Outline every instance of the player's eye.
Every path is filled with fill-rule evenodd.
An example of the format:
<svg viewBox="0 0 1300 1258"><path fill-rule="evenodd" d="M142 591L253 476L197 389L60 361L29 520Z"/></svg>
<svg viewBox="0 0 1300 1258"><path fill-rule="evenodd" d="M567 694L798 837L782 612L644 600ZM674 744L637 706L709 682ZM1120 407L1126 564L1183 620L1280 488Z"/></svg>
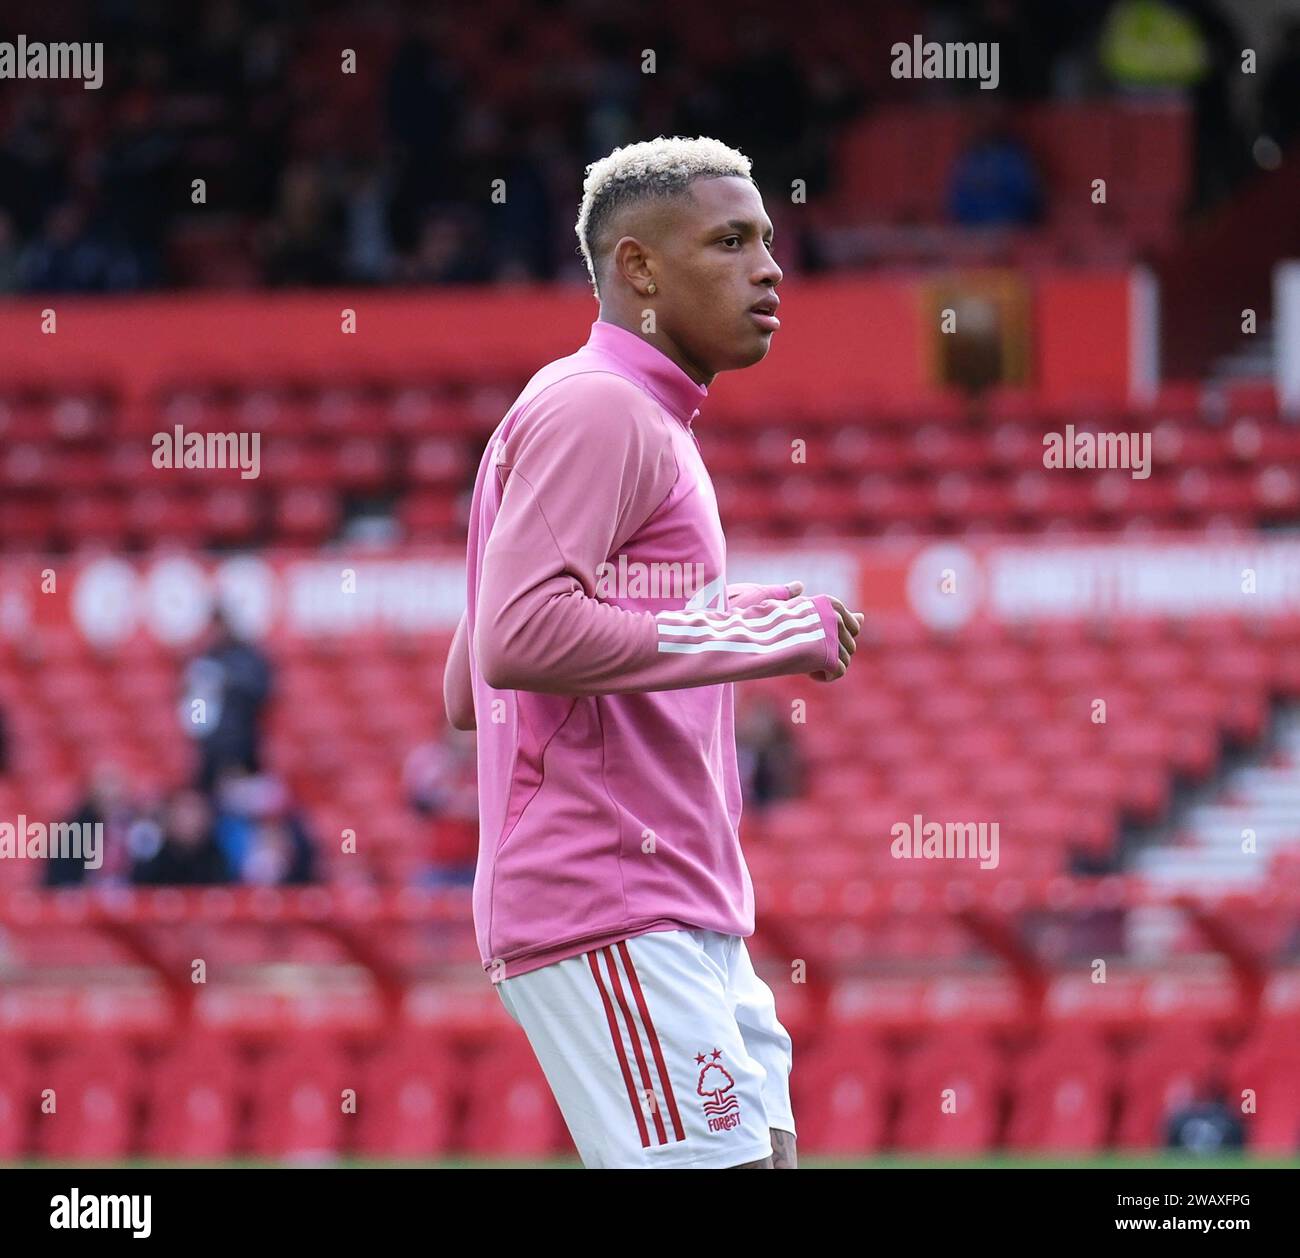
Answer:
<svg viewBox="0 0 1300 1258"><path fill-rule="evenodd" d="M725 244L729 241L733 241L740 242L741 237L737 235L732 235L722 239L721 243Z"/></svg>

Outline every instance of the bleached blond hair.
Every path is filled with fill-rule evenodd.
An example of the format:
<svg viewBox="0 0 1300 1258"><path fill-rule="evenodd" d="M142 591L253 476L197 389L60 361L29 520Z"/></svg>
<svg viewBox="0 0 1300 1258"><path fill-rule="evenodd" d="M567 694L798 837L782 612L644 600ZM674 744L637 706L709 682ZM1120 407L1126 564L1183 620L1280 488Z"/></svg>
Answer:
<svg viewBox="0 0 1300 1258"><path fill-rule="evenodd" d="M593 289L599 297L596 260L612 242L603 241L602 234L620 207L645 199L667 199L681 194L697 179L734 176L752 180L751 158L713 138L661 137L620 147L587 167L582 199L575 230Z"/></svg>

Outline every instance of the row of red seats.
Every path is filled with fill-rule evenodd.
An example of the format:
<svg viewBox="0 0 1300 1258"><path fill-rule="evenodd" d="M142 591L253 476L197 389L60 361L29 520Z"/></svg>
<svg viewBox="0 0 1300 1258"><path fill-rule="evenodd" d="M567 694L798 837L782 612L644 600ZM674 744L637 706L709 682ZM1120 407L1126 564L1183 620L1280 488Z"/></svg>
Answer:
<svg viewBox="0 0 1300 1258"><path fill-rule="evenodd" d="M1119 1058L1100 1035L1079 1027L1065 1028L1011 1059L985 1034L952 1032L922 1045L901 1061L870 1031L836 1033L802 1054L791 1080L801 1147L844 1153L893 1147L972 1154L989 1148L1083 1150L1156 1147L1164 1143L1168 1116L1192 1099L1204 1099L1215 1080L1223 1080L1227 1110L1242 1121L1249 1150L1293 1153L1300 1150L1300 1076L1296 1069L1297 1025L1280 1020L1264 1023L1249 1040L1229 1052L1206 1034L1187 1027L1167 1027ZM1010 1099L1010 1117L1003 1119L1005 1099ZM943 1104L951 1088L952 1104Z"/></svg>
<svg viewBox="0 0 1300 1258"><path fill-rule="evenodd" d="M0 1157L119 1158L133 1154L177 1158L216 1158L242 1154L289 1161L355 1156L394 1157L573 1155L561 1117L525 1037L504 1024L487 1042L468 1049L448 1035L408 1030L361 1055L320 1036L281 1039L253 1058L231 1037L195 1034L147 1060L123 1040L110 1038L38 1055L12 1037L0 1041ZM1230 1113L1241 1116L1250 1150L1292 1152L1300 1148L1300 1078L1295 1069L1296 1025L1273 1019L1231 1052L1196 1027L1164 1028L1120 1054L1096 1032L1066 1026L1015 1052L974 1026L952 1026L913 1045L894 1046L862 1026L830 1027L798 1058L792 1081L800 1148L806 1154L865 1154L887 1148L974 1155L994 1148L1075 1151L1162 1145L1169 1116L1222 1080ZM41 1111L46 1089L53 1090L54 1112Z"/></svg>
<svg viewBox="0 0 1300 1258"><path fill-rule="evenodd" d="M1034 836L1034 849L1055 859L1071 839L1102 846L1113 838L1119 811L1150 821L1166 806L1174 773L1200 779L1216 764L1225 734L1249 742L1262 732L1269 692L1300 697L1300 658L1284 624L1272 641L1252 641L1240 626L1189 627L1184 640L1157 626L1118 627L1111 643L1088 641L1075 625L1058 627L1059 638L1024 644L1008 633L946 648L935 643L864 644L860 668L847 683L858 696L852 705L807 695L808 721L792 728L810 770L811 797L770 811L764 828L780 842L783 836L887 833L895 818L914 814L999 819L1012 852L1021 836ZM337 654L318 645L287 650L270 729L269 761L330 833L365 816L368 834L390 851L419 852L428 844L427 827L404 804L399 774L407 751L439 731L440 654ZM76 658L10 679L5 707L15 737L13 789L0 784L0 799L31 811L39 804L67 808L91 764L101 757L182 781L194 750L175 735L175 665L156 658L113 671ZM775 678L757 688L780 704L788 687ZM1101 696L1108 702L1107 723L1091 724L1091 702ZM356 702L375 693L394 696L382 705Z"/></svg>
<svg viewBox="0 0 1300 1258"><path fill-rule="evenodd" d="M462 488L472 476L480 449L476 438L437 435L402 443L380 438L352 438L337 442L277 436L259 447L258 475L245 481L237 468L154 468L148 446L120 442L105 448L83 443L70 448L34 438L11 444L0 467L0 482L15 492L36 488L96 493L106 506L115 501L105 485L122 492L178 490L182 485L248 493L299 487L323 487L346 491L376 490L397 484L424 490ZM744 433L711 425L700 431L701 443L714 478L769 475L794 485L810 474L850 476L885 473L901 476L949 472L1006 472L1044 470L1044 434L1066 430L1044 425L1041 420L1029 426L1004 422L989 428L939 426L934 424L802 430L793 425L751 427ZM1197 468L1226 471L1290 464L1300 458L1300 425L1243 417L1221 428L1171 420L1139 432L1150 433L1150 472L1161 480L1173 470ZM1110 431L1095 420L1075 432ZM1129 480L1128 469L1116 469L1104 478Z"/></svg>
<svg viewBox="0 0 1300 1258"><path fill-rule="evenodd" d="M919 531L944 532L944 524L968 528L977 523L990 531L1039 532L1051 521L1074 529L1105 530L1136 519L1189 529L1220 513L1250 524L1294 520L1300 512L1300 473L1276 463L1254 471L1190 469L1137 481L1127 474L1037 469L1006 477L982 476L950 471L923 478L878 473L860 479L807 472L788 478L717 476L713 480L724 525L786 524L794 537L811 526L846 536L873 534L903 523Z"/></svg>
<svg viewBox="0 0 1300 1258"><path fill-rule="evenodd" d="M1044 469L1044 437L1051 432L1069 436L1064 426L1043 423L1042 416L1029 425L1003 421L988 427L891 424L869 427L847 425L826 431L802 431L793 425L757 427L742 435L728 429L701 428L699 436L712 476L771 474L785 479L809 472L835 472L846 476L888 471L900 475L949 471L988 472ZM1223 427L1213 427L1194 421L1162 421L1153 426L1115 430L1096 420L1076 425L1075 432L1130 431L1150 435L1151 474L1162 477L1180 468L1245 469L1300 460L1300 425L1242 417ZM1127 469L1109 469L1110 478L1131 479ZM793 462L796 451L804 461Z"/></svg>
<svg viewBox="0 0 1300 1258"><path fill-rule="evenodd" d="M241 380L178 394L167 392L141 402L126 403L104 385L16 388L0 393L0 435L8 445L49 442L72 448L129 437L115 457L128 475L142 442L179 425L187 432L247 432L291 442L317 437L334 443L386 439L417 443L429 438L483 438L495 426L524 382L482 363L477 377L406 386L385 380L344 389L315 382ZM1112 398L1081 398L1055 403L1030 386L996 385L972 402L954 393L937 393L907 402L878 403L869 398L798 395L774 400L760 423L792 424L799 432L837 430L856 432L979 424L1059 427L1062 423L1093 424L1106 430L1157 430L1168 421L1203 421L1219 428L1241 418L1266 424L1278 416L1277 393L1269 380L1244 380L1212 385L1197 381L1167 381L1147 400L1128 403ZM701 431L730 430L752 434L757 420L752 405L733 405L724 391L710 401L701 421Z"/></svg>
<svg viewBox="0 0 1300 1258"><path fill-rule="evenodd" d="M924 479L878 473L860 479L808 471L796 478L716 476L715 487L724 523L738 537L814 538L889 535L1018 533L1141 526L1149 531L1195 528L1213 520L1236 529L1293 521L1300 512L1300 473L1274 462L1253 471L1186 469L1176 475L1135 481L1126 473L1023 471L1013 477L981 477L950 471ZM236 488L232 485L199 492L155 488L134 493L69 493L52 497L45 488L12 493L0 505L0 536L22 550L72 549L82 546L149 549L161 542L192 547L265 541L291 545L318 545L334 539L345 517L345 495L337 489L305 485L279 490ZM469 493L451 488L401 495L395 507L399 529L410 540L455 544L463 538Z"/></svg>
<svg viewBox="0 0 1300 1258"><path fill-rule="evenodd" d="M1153 218L1173 225L1187 193L1192 149L1190 113L1184 104L1076 104L1056 102L1022 107L1006 120L1008 129L1025 145L1042 174L1047 203L1069 207L1090 205L1093 179L1106 179L1108 199L1097 210L1111 228L1123 231L1126 222ZM949 219L947 195L954 164L982 127L980 112L960 103L926 106L886 106L847 127L839 142L838 183L834 196L842 221L940 222Z"/></svg>

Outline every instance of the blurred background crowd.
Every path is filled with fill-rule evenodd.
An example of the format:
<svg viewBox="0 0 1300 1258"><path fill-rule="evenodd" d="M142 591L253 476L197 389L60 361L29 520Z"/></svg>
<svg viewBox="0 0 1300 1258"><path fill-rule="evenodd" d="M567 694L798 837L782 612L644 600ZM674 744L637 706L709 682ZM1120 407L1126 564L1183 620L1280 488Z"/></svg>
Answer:
<svg viewBox="0 0 1300 1258"><path fill-rule="evenodd" d="M636 5L575 0L481 6L404 4L394 0L307 6L294 0L206 0L197 6L90 4L59 7L84 13L81 35L131 54L97 92L39 82L8 84L0 102L0 291L119 291L171 287L469 284L513 280L584 281L571 229L584 166L619 144L658 133L721 135L754 158L761 184L774 189L803 178L810 197L825 191L844 128L892 103L969 97L987 124L950 168L946 226L1033 222L1050 211L1032 153L1005 126L1005 106L1131 95L1185 97L1194 107L1197 155L1193 207L1206 207L1228 193L1253 160L1268 162L1300 125L1300 21L1279 18L1258 73L1241 73L1241 53L1250 40L1212 0L961 0L890 1L871 15L840 15L809 42L759 9L686 30L670 6L650 18ZM882 57L861 65L853 24L869 21L906 39L996 41L1002 51L995 94L968 80L897 81ZM803 217L784 241L788 262L811 272L833 263L817 224ZM653 74L626 56L632 37L653 55ZM355 73L343 73L343 48L355 49ZM497 178L509 189L502 204L489 196ZM192 180L206 181L203 203L195 205Z"/></svg>

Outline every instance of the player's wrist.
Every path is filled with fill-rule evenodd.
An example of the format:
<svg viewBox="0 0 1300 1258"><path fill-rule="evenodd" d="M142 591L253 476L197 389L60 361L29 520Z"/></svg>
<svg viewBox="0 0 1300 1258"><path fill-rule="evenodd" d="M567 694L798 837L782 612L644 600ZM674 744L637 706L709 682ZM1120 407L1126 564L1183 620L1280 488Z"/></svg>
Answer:
<svg viewBox="0 0 1300 1258"><path fill-rule="evenodd" d="M820 647L817 661L814 662L813 671L826 670L833 674L838 670L840 662L839 643L839 618L829 595L812 595L812 602L818 613L821 626L824 633L824 640L817 640Z"/></svg>

